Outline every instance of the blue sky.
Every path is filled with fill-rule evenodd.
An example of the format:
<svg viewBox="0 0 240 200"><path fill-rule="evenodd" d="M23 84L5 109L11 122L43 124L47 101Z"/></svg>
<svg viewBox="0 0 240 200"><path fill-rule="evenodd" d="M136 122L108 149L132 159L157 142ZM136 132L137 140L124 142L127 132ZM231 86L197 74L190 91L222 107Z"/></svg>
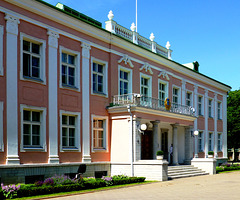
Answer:
<svg viewBox="0 0 240 200"><path fill-rule="evenodd" d="M172 58L173 60L182 64L191 62L198 61L200 65L200 72L208 76L232 87L232 90L240 89L240 63L238 60L240 57L240 0L153 0L149 1L143 0L138 0L138 33L148 39L152 31L155 36L155 41L160 45L165 46L166 42L170 41L172 51L173 49ZM114 14L114 20L119 24L129 29L132 22L135 22L135 10L136 0L47 0L45 1L54 5L60 2L80 12L101 22L105 28L105 21L108 20L107 16L109 11L112 10Z"/></svg>

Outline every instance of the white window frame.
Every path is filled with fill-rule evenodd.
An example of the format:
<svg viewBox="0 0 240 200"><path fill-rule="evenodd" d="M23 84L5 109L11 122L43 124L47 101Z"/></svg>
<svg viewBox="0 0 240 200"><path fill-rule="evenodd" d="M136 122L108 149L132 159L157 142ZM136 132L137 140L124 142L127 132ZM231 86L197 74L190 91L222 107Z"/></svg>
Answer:
<svg viewBox="0 0 240 200"><path fill-rule="evenodd" d="M173 96L174 98L173 89L178 89L178 97L177 95L178 100L177 104L181 104L181 87L179 87L175 85L173 85L172 88L172 103L176 103L174 102L173 101Z"/></svg>
<svg viewBox="0 0 240 200"><path fill-rule="evenodd" d="M218 152L222 152L222 133L218 133L217 144L217 150ZM220 135L220 140L219 138ZM220 145L220 149L219 147ZM220 144L219 145L219 143L220 143Z"/></svg>
<svg viewBox="0 0 240 200"><path fill-rule="evenodd" d="M218 120L222 120L222 103L223 102L219 101L217 103L217 118ZM221 107L218 106L219 104L220 106Z"/></svg>
<svg viewBox="0 0 240 200"><path fill-rule="evenodd" d="M91 115L91 122L92 142L91 146L92 152L106 152L110 151L108 149L108 133L109 135L108 131L109 121L107 116L101 116L95 115ZM94 129L93 125L94 127L93 120L96 119L103 120L104 122L104 136L105 140L103 141L104 147L105 148L98 149L94 148Z"/></svg>
<svg viewBox="0 0 240 200"><path fill-rule="evenodd" d="M208 137L208 149L209 151L213 151L213 143L214 139L213 136L214 136L213 132L209 132ZM211 137L210 138L210 136L211 136ZM211 147L211 148L210 149L210 147Z"/></svg>
<svg viewBox="0 0 240 200"><path fill-rule="evenodd" d="M148 92L148 97L152 97L152 76L147 75L143 73L140 73L140 95L141 93L142 83L141 82L141 78L144 78L149 79Z"/></svg>
<svg viewBox="0 0 240 200"><path fill-rule="evenodd" d="M93 95L97 95L101 96L108 97L108 62L106 61L101 60L94 57L91 57L91 94ZM97 63L98 64L103 65L103 93L98 93L93 91L93 63Z"/></svg>
<svg viewBox="0 0 240 200"><path fill-rule="evenodd" d="M59 47L60 61L60 78L59 87L62 88L75 90L80 91L80 53L76 51L72 50L69 49L62 46ZM73 55L75 58L75 84L74 86L66 85L68 84L64 85L62 83L62 53L65 53L69 55Z"/></svg>
<svg viewBox="0 0 240 200"><path fill-rule="evenodd" d="M186 104L187 106L187 101L190 101L190 106L193 107L193 92L188 90L186 92ZM187 94L190 94L190 99L187 99Z"/></svg>
<svg viewBox="0 0 240 200"><path fill-rule="evenodd" d="M45 85L46 85L46 61L45 63L46 57L46 41L42 39L39 39L35 37L30 36L24 33L20 33L20 55L21 59L20 64L21 68L20 75L20 80L24 80L28 81L41 83ZM25 40L31 42L36 43L40 45L40 77L39 79L30 77L24 77L23 74L23 40Z"/></svg>
<svg viewBox="0 0 240 200"><path fill-rule="evenodd" d="M162 91L161 89L160 91L160 86L159 88L160 84L164 84L166 89L165 90L165 98L168 98L169 96L168 97L169 91L168 92L169 88L168 85L169 87L169 83L160 79L158 79L158 98L161 99L160 94L159 96L161 90ZM165 100L164 98L163 101Z"/></svg>
<svg viewBox="0 0 240 200"><path fill-rule="evenodd" d="M197 98L197 104L198 116L204 116L204 105L203 107L204 101L203 102L204 98L202 95L198 95ZM199 104L201 104L201 113L199 113ZM201 97L201 102L199 102L199 97Z"/></svg>
<svg viewBox="0 0 240 200"><path fill-rule="evenodd" d="M118 68L118 93L120 96L120 71L123 71L128 73L128 94L131 94L132 92L132 69L127 68L119 65Z"/></svg>
<svg viewBox="0 0 240 200"><path fill-rule="evenodd" d="M0 76L3 76L4 75L3 68L3 40L4 30L4 26L0 25Z"/></svg>
<svg viewBox="0 0 240 200"><path fill-rule="evenodd" d="M213 118L213 99L209 98L208 100L208 116L209 118ZM209 103L210 101L211 103L210 105Z"/></svg>
<svg viewBox="0 0 240 200"><path fill-rule="evenodd" d="M79 112L73 112L62 110L60 110L60 141L60 152L65 152L74 151L81 152L81 139L80 141L81 135L81 129L80 125L81 121L81 113ZM75 138L75 147L73 148L63 148L62 143L62 115L74 116L75 118Z"/></svg>
<svg viewBox="0 0 240 200"><path fill-rule="evenodd" d="M4 151L4 147L3 136L3 111L4 109L3 104L4 106L3 102L0 101L0 152Z"/></svg>
<svg viewBox="0 0 240 200"><path fill-rule="evenodd" d="M46 152L46 117L46 108L44 107L38 107L21 104L20 106L21 118L21 137L20 150L21 152L34 151L41 151ZM24 110L35 111L41 112L40 119L41 117L40 141L40 146L42 146L38 148L32 147L24 147L23 142L23 112Z"/></svg>
<svg viewBox="0 0 240 200"><path fill-rule="evenodd" d="M199 152L204 152L204 145L203 147L204 143L204 131L200 130L199 132L198 139L198 149L197 147L198 151ZM199 147L199 143L200 137L201 139L201 150ZM200 136L201 133L201 137Z"/></svg>

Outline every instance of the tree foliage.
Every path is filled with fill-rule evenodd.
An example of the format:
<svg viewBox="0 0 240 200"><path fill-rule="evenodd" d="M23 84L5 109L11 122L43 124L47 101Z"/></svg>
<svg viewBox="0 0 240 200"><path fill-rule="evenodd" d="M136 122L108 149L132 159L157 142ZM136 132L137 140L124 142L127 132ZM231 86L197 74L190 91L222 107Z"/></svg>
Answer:
<svg viewBox="0 0 240 200"><path fill-rule="evenodd" d="M227 112L227 118L228 136L228 148L240 148L240 90L236 90L234 91L230 91L227 100L227 107L228 105Z"/></svg>

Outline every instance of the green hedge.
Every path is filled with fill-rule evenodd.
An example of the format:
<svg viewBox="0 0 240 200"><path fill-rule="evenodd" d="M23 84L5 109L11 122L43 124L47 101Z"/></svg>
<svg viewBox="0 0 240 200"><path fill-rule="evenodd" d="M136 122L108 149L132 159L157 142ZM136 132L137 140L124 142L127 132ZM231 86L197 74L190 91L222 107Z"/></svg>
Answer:
<svg viewBox="0 0 240 200"><path fill-rule="evenodd" d="M240 170L240 168L239 164L229 165L231 164L225 164L223 165L219 166L221 167L216 167L216 171L217 173L225 171L227 171Z"/></svg>

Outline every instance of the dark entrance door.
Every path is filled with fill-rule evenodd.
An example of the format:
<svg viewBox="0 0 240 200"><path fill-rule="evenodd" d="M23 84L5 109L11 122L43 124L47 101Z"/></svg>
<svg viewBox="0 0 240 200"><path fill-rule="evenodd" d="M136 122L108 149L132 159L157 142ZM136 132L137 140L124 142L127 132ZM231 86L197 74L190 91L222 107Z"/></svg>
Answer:
<svg viewBox="0 0 240 200"><path fill-rule="evenodd" d="M151 131L144 131L144 134L142 134L141 139L141 159L144 160L149 160L153 159L153 132Z"/></svg>
<svg viewBox="0 0 240 200"><path fill-rule="evenodd" d="M168 132L166 131L162 131L162 149L164 152L164 159L168 160Z"/></svg>

